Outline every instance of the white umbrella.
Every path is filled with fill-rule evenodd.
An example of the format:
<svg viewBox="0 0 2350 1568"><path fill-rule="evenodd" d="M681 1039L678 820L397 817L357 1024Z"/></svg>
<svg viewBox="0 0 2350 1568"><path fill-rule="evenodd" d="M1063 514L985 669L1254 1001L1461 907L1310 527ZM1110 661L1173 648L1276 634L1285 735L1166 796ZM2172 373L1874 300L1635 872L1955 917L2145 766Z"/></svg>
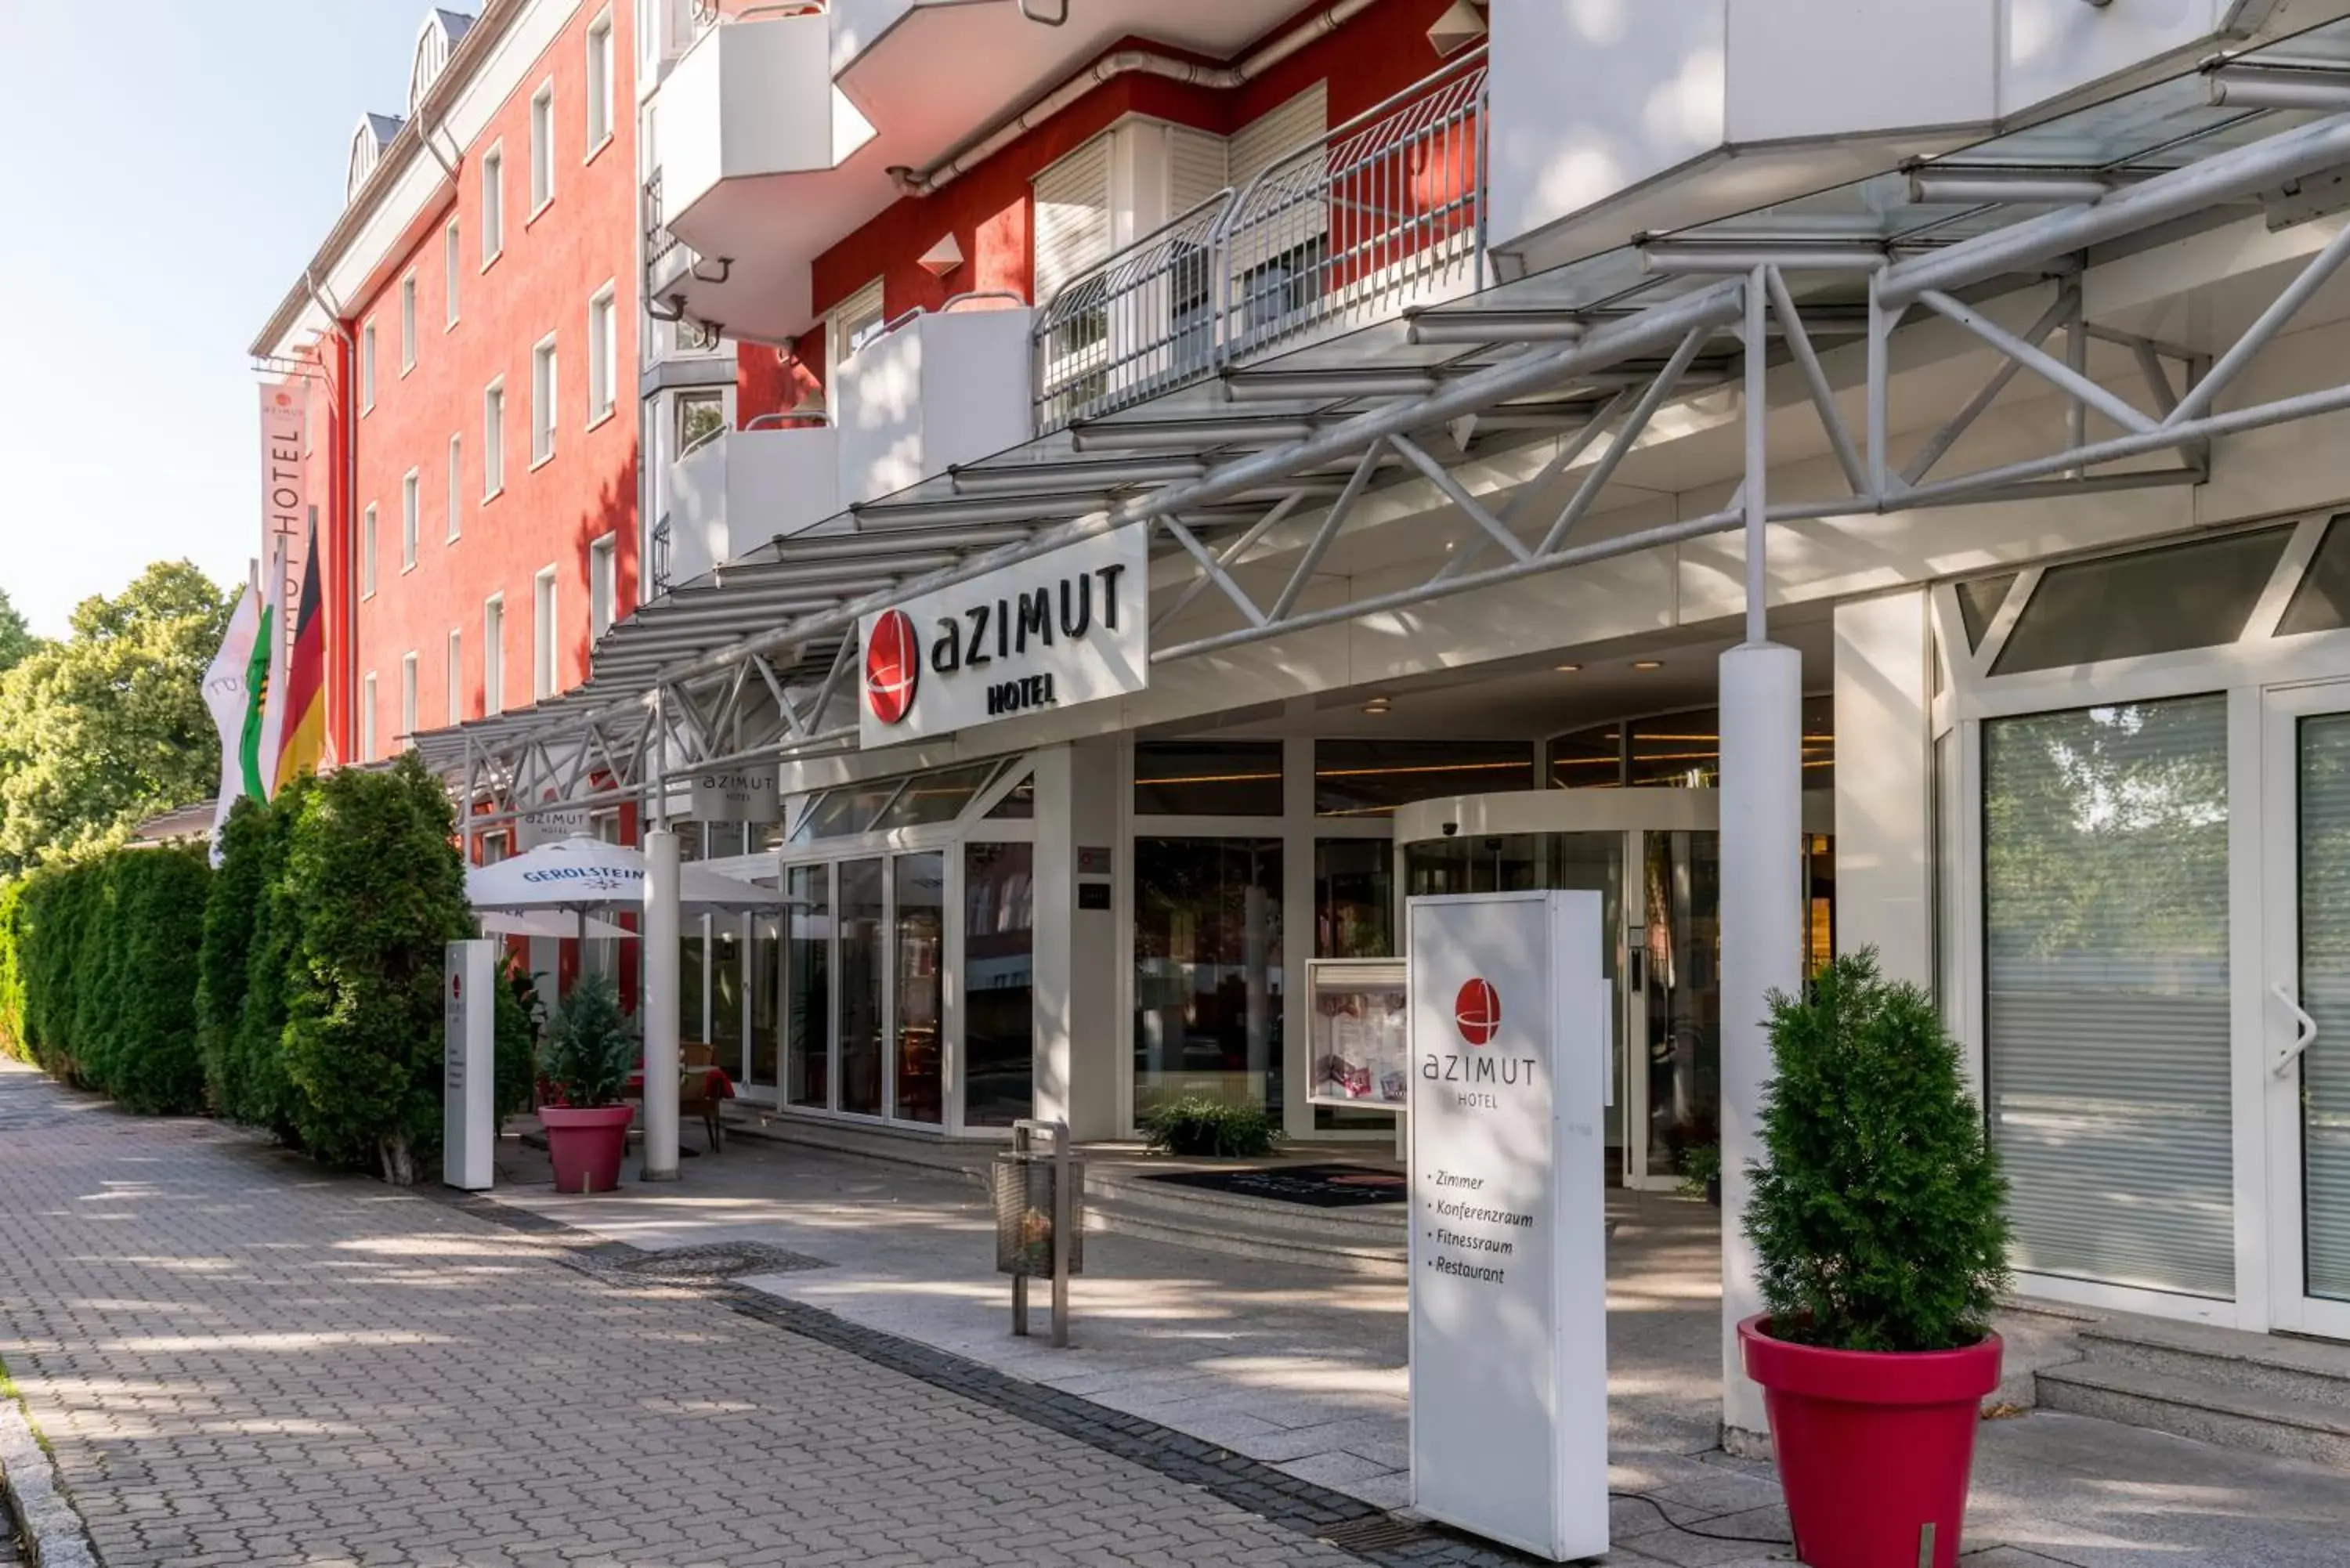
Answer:
<svg viewBox="0 0 2350 1568"><path fill-rule="evenodd" d="M484 935L504 935L558 939L634 940L639 933L582 913L551 910L528 914L484 911L477 918Z"/></svg>
<svg viewBox="0 0 2350 1568"><path fill-rule="evenodd" d="M524 913L537 910L584 910L609 906L642 904L647 863L640 850L578 836L548 844L491 865L467 869L466 896L474 909ZM692 912L774 909L795 902L779 890L725 875L698 862L681 866L681 909Z"/></svg>

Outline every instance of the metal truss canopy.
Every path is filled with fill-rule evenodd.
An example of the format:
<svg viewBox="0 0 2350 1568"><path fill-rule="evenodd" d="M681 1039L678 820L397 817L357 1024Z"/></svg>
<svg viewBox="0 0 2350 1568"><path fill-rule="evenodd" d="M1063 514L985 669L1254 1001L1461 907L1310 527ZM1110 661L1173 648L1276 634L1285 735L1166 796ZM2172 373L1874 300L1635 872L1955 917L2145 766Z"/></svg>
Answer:
<svg viewBox="0 0 2350 1568"><path fill-rule="evenodd" d="M662 776L717 761L816 756L854 746L856 631L861 616L1116 528L1149 529L1157 555L1188 560L1191 572L1153 611L1158 630L1211 591L1232 613L1231 627L1154 646L1153 662L1176 660L1734 529L1745 532L1750 631L1759 638L1770 523L2199 481L2213 438L2350 408L2350 383L2218 412L2218 400L2350 254L2350 228L2315 253L2233 346L2212 360L2085 320L2077 274L2085 250L2197 217L2350 161L2350 113L2297 127L2138 179L2022 183L2029 214L1925 252L1739 234L1719 243L1654 242L1625 274L1690 285L1645 305L1567 314L1466 303L1412 315L1410 339L1472 350L1442 368L1235 374L1230 416L1107 419L1076 426L1060 443L1077 462L996 462L961 470L924 498L860 506L843 529L782 539L635 615L599 647L589 683L536 708L420 737L420 749L495 821L543 799L630 798L659 788ZM1602 539L1581 538L1581 526L1663 407L1731 373L1743 379L1743 483L1720 511ZM1419 584L1334 606L1305 608L1305 590L1377 483L1426 484L1474 531ZM1966 334L1995 358L1987 381L1910 451L1891 442L1892 338L1927 319ZM1960 474L1936 472L1965 433L2022 372L2050 384L2070 411L2051 451ZM1497 511L1453 471L1481 424L1557 432L1546 461ZM1843 490L1827 497L1774 502L1766 493L1768 427L1809 410L1834 457ZM1815 341L1865 343L1864 419L1850 428ZM1985 296L2044 289L2045 308L2021 332L2002 325ZM1773 372L1801 386L1803 408L1772 413L1764 387ZM2001 178L1953 164L1987 198Z"/></svg>

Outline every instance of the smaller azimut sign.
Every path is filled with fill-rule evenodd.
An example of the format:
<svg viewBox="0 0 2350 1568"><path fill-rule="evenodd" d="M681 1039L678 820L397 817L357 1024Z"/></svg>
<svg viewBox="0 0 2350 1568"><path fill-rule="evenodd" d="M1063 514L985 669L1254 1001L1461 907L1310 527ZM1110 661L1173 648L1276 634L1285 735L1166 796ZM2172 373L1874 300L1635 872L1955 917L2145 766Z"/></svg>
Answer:
<svg viewBox="0 0 2350 1568"><path fill-rule="evenodd" d="M1602 898L1588 891L1413 898L1409 904L1410 1278L1409 1302L1410 1446L1414 1508L1433 1518L1556 1562L1601 1555L1608 1547L1603 1106L1608 1091L1610 992L1602 970Z"/></svg>
<svg viewBox="0 0 2350 1568"><path fill-rule="evenodd" d="M868 748L961 731L993 721L1139 691L1148 685L1147 530L1124 526L863 618L859 744Z"/></svg>

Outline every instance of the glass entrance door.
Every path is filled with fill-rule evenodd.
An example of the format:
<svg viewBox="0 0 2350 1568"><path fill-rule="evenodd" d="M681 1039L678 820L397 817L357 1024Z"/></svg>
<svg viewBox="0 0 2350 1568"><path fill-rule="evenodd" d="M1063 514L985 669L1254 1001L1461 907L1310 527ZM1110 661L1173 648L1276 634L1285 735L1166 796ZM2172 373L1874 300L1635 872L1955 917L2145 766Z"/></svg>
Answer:
<svg viewBox="0 0 2350 1568"><path fill-rule="evenodd" d="M2350 1339L2350 686L2334 685L2271 693L2266 722L2266 902L2261 1062L2268 1116L2275 1327Z"/></svg>
<svg viewBox="0 0 2350 1568"><path fill-rule="evenodd" d="M1718 1144L1721 1021L1718 831L1650 831L1641 834L1639 906L1633 919L1638 972L1631 989L1636 1017L1629 1033L1640 1049L1629 1088L1627 1184L1670 1188L1679 1182L1687 1150Z"/></svg>

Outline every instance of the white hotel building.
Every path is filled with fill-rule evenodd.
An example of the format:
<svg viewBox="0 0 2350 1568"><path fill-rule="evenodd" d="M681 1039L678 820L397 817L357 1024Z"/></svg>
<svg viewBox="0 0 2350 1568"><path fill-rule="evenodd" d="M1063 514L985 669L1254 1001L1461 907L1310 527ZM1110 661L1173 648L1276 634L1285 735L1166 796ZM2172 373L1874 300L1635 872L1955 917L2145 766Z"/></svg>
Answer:
<svg viewBox="0 0 2350 1568"><path fill-rule="evenodd" d="M1494 0L1490 6L1393 0L1068 0L971 4L837 0L827 6L724 6L649 44L643 156L660 203L649 249L647 366L648 602L600 640L584 687L421 742L490 821L545 798L642 803L691 854L736 859L808 901L789 919L692 922L675 1008L656 952L650 1017L723 1045L752 1096L795 1117L979 1140L1033 1113L1113 1139L1170 1090L1196 1087L1274 1107L1294 1140L1386 1138L1391 1115L1308 1104L1306 961L1392 952L1410 894L1548 886L1602 889L1615 940L1617 1179L1670 1185L1678 1149L1721 1136L1733 1214L1766 1054L1762 999L1833 949L1868 944L1940 1000L2009 1171L2022 1291L2249 1329L2350 1338L2350 5L2334 0ZM1146 75L1211 95L1329 60L1387 7L1412 8L1415 85L1343 119L1314 86L1221 130L1136 108L1025 175L1026 290L945 276L955 304L884 317L872 297L827 305L823 256L884 213L902 230L1087 95ZM661 413L699 322L751 343L827 333L829 390L821 420L744 420L681 457ZM1048 586L1108 558L1135 563L1118 647L947 669L931 652L939 604ZM778 770L778 823L697 820L691 780L706 770ZM885 724L898 666L858 633L906 605L920 664L907 718ZM1045 671L1041 687L992 717L972 687Z"/></svg>

